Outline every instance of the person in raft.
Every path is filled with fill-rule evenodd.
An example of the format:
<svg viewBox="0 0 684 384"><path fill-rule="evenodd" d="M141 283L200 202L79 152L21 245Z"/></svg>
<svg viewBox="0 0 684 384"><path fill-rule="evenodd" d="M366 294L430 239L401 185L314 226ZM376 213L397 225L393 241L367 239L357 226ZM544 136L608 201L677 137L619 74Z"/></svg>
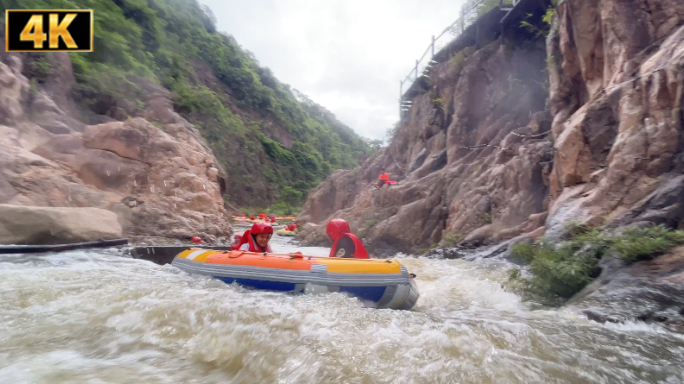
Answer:
<svg viewBox="0 0 684 384"><path fill-rule="evenodd" d="M273 227L267 223L260 222L254 224L250 230L245 231L241 238L239 250L262 253L273 253L268 243L273 233Z"/></svg>
<svg viewBox="0 0 684 384"><path fill-rule="evenodd" d="M370 258L360 239L353 234L351 232L349 224L344 219L333 219L327 224L326 231L327 234L333 242L329 257L368 259Z"/></svg>
<svg viewBox="0 0 684 384"><path fill-rule="evenodd" d="M384 185L388 183L389 179L389 177L387 173L386 174L385 169L382 169L382 171L380 175L379 175L377 187L380 188Z"/></svg>
<svg viewBox="0 0 684 384"><path fill-rule="evenodd" d="M231 250L238 250L241 244L242 235L234 235L234 240L231 244Z"/></svg>

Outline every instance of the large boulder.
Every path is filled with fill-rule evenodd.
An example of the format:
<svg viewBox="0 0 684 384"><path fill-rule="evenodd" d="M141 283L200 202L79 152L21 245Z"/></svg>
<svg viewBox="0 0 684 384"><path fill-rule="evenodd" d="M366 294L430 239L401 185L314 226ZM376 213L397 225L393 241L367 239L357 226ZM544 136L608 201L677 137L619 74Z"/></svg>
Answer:
<svg viewBox="0 0 684 384"><path fill-rule="evenodd" d="M122 228L115 213L106 210L94 208L43 207L0 204L0 244L58 244L121 238L123 234Z"/></svg>

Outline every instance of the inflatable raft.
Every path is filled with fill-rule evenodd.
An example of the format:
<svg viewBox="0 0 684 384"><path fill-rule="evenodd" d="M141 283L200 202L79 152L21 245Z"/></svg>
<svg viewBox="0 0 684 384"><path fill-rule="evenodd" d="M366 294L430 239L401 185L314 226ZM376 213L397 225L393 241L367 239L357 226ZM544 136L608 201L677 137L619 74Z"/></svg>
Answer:
<svg viewBox="0 0 684 384"><path fill-rule="evenodd" d="M235 218L232 220L237 222L252 223L259 223L263 222L268 223L273 225L274 226L279 224L277 223L273 223L269 221L261 219L255 219L255 220L240 218Z"/></svg>
<svg viewBox="0 0 684 384"><path fill-rule="evenodd" d="M299 293L345 292L361 299L377 308L412 309L420 296L413 278L402 264L394 260L380 260L316 257L305 256L298 253L289 255L252 253L243 251L218 251L202 249L189 249L177 255L171 264L189 273L211 276L230 284L234 282L242 285L259 289Z"/></svg>
<svg viewBox="0 0 684 384"><path fill-rule="evenodd" d="M284 229L284 228L277 231L277 234L281 236L295 236L296 234L296 232L294 231L290 231Z"/></svg>

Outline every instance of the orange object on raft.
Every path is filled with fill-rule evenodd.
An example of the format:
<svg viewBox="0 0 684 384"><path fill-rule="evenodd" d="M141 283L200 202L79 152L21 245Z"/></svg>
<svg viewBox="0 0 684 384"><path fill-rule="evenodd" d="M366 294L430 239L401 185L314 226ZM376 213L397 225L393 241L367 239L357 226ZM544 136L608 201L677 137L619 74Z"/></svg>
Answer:
<svg viewBox="0 0 684 384"><path fill-rule="evenodd" d="M395 260L349 259L305 256L300 253L286 254L273 254L232 251L227 252L202 249L189 249L176 256L171 264L187 272L211 276L228 283L236 283L258 289L299 293L345 292L373 304L376 308L411 309L418 300L419 294L412 276L402 264Z"/></svg>

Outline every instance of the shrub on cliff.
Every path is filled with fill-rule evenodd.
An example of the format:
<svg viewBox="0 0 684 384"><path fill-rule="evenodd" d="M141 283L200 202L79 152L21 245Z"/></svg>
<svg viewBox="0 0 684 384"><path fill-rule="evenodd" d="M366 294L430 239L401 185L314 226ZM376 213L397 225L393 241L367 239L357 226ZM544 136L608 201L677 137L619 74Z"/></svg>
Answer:
<svg viewBox="0 0 684 384"><path fill-rule="evenodd" d="M650 259L669 250L677 245L684 244L684 231L674 231L664 226L660 225L659 226L643 229L626 229L622 236L615 237L613 247L622 259L628 262L632 262L640 260Z"/></svg>
<svg viewBox="0 0 684 384"><path fill-rule="evenodd" d="M514 259L529 265L530 278L521 278L519 272L512 272L511 277L522 282L527 291L550 303L557 303L559 299L568 299L594 279L598 275L597 265L602 256L612 250L625 261L630 262L651 258L663 253L680 244L684 244L684 232L671 229L661 225L644 229L626 229L621 235L606 235L601 228L589 228L581 224L570 222L565 229L565 240L554 245L543 238L535 244L520 243L513 246L511 252Z"/></svg>

